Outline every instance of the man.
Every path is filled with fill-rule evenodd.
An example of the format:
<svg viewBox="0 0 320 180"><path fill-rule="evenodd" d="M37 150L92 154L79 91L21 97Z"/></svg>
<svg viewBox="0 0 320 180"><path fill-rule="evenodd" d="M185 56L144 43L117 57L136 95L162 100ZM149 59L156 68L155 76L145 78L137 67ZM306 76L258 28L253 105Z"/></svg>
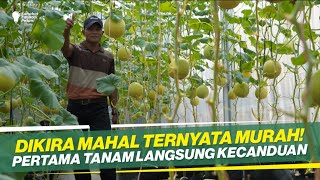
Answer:
<svg viewBox="0 0 320 180"><path fill-rule="evenodd" d="M111 130L110 118L109 117L107 99L105 95L96 91L96 79L110 74L115 73L115 67L113 55L102 48L99 42L103 34L103 24L101 19L96 16L91 16L84 21L83 34L85 36L85 40L79 44L70 44L70 30L74 25L74 18L66 20L66 27L64 33L65 42L61 50L64 56L68 61L69 67L69 77L67 87L68 105L67 109L78 118L79 125L89 125L91 130ZM109 97L112 110L112 123L118 123L118 114L116 109L117 99L117 91L115 90ZM116 176L115 169L101 169L100 176L102 180L115 180ZM81 170L80 172L86 171L87 173L75 173L76 180L91 180L91 174L86 170Z"/></svg>

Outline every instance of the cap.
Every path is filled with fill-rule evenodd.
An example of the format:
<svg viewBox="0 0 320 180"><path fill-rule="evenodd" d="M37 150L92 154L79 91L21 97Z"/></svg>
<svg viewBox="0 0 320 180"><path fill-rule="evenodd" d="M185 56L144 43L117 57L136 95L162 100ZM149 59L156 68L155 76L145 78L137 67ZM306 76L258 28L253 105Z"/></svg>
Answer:
<svg viewBox="0 0 320 180"><path fill-rule="evenodd" d="M91 16L85 20L84 23L84 29L85 29L91 26L95 23L98 23L102 28L103 26L103 24L101 19L96 16Z"/></svg>

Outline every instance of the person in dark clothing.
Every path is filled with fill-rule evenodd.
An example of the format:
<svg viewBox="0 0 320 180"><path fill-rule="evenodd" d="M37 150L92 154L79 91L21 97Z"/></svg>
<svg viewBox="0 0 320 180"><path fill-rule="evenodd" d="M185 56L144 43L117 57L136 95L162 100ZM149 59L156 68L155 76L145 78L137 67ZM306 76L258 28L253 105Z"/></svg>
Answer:
<svg viewBox="0 0 320 180"><path fill-rule="evenodd" d="M64 31L64 44L61 50L69 65L69 77L67 87L68 105L67 110L76 116L80 125L89 125L91 131L98 130L111 130L111 125L108 108L107 96L98 92L96 88L96 79L107 75L115 73L115 65L113 55L102 48L99 42L103 34L103 24L101 19L96 16L91 16L84 21L83 32L85 40L79 44L70 44L70 30L74 25L74 18L66 20L66 27ZM118 124L118 112L116 108L117 102L117 89L109 96L110 104L112 111L112 124ZM116 174L115 169L101 169L100 176L102 180L116 180ZM83 173L75 173L76 180L91 180L91 175L88 170L79 170Z"/></svg>

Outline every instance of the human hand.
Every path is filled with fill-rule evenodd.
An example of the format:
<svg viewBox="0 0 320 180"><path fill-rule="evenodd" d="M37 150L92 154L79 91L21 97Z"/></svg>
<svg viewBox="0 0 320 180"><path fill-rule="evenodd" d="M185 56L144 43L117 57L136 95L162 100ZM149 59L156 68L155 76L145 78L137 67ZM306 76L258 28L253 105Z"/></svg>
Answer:
<svg viewBox="0 0 320 180"><path fill-rule="evenodd" d="M113 115L112 113L112 123L114 124L118 124L118 113L114 113Z"/></svg>
<svg viewBox="0 0 320 180"><path fill-rule="evenodd" d="M66 29L70 30L74 25L75 15L76 14L72 14L72 18L71 19L69 18L66 19Z"/></svg>

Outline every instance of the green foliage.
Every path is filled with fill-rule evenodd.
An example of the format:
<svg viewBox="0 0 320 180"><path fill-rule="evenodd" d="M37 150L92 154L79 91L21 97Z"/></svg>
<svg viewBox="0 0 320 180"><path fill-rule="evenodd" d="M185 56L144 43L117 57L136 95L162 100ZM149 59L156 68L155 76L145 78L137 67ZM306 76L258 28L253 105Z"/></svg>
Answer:
<svg viewBox="0 0 320 180"><path fill-rule="evenodd" d="M121 78L113 74L111 74L97 79L96 81L97 85L97 91L104 94L109 95L111 95L116 88L119 83L120 83L121 79Z"/></svg>
<svg viewBox="0 0 320 180"><path fill-rule="evenodd" d="M36 20L33 26L33 30L31 34L35 39L39 41L44 43L47 47L53 50L60 50L63 44L64 40L63 35L63 31L65 27L65 22L62 18L62 14L60 12L54 11L44 11L45 17L46 18L39 18L37 22Z"/></svg>
<svg viewBox="0 0 320 180"><path fill-rule="evenodd" d="M11 63L10 64L7 60L0 58L0 72L5 74L13 79L19 79L22 75L23 73L22 69L15 64Z"/></svg>
<svg viewBox="0 0 320 180"><path fill-rule="evenodd" d="M166 1L168 2L161 3L160 8L160 12L162 12L175 13L176 11L175 3L173 2L172 2Z"/></svg>
<svg viewBox="0 0 320 180"><path fill-rule="evenodd" d="M23 71L25 75L31 79L39 79L42 77L46 78L47 79L57 78L58 77L57 75L50 66L46 66L35 61L31 59L24 56L18 56L17 59L16 63Z"/></svg>
<svg viewBox="0 0 320 180"><path fill-rule="evenodd" d="M65 125L78 125L78 122L76 117L66 110L61 108L60 110L60 114L59 115L55 115L50 118L51 122L50 121L50 125L54 126Z"/></svg>
<svg viewBox="0 0 320 180"><path fill-rule="evenodd" d="M307 55L305 51L303 52L299 55L296 57L292 57L291 60L292 64L296 66L297 66L301 65L306 64L307 60L306 54ZM319 55L318 51L311 51L310 53L312 57L313 55L312 59L313 59L319 56Z"/></svg>
<svg viewBox="0 0 320 180"><path fill-rule="evenodd" d="M36 51L35 50L32 54L32 58L33 58L39 62L44 64L48 66L50 66L54 69L55 69L59 68L62 63L62 61L58 56L57 54L47 54Z"/></svg>
<svg viewBox="0 0 320 180"><path fill-rule="evenodd" d="M13 18L4 12L1 12L0 10L0 24L6 26L9 22L13 22Z"/></svg>
<svg viewBox="0 0 320 180"><path fill-rule="evenodd" d="M8 6L8 1L1 1L0 3L0 7L3 8L4 8Z"/></svg>
<svg viewBox="0 0 320 180"><path fill-rule="evenodd" d="M30 91L33 97L40 99L44 105L48 106L50 108L60 108L61 106L58 101L57 97L55 93L51 91L51 90L45 83L38 79L32 79L30 82Z"/></svg>

